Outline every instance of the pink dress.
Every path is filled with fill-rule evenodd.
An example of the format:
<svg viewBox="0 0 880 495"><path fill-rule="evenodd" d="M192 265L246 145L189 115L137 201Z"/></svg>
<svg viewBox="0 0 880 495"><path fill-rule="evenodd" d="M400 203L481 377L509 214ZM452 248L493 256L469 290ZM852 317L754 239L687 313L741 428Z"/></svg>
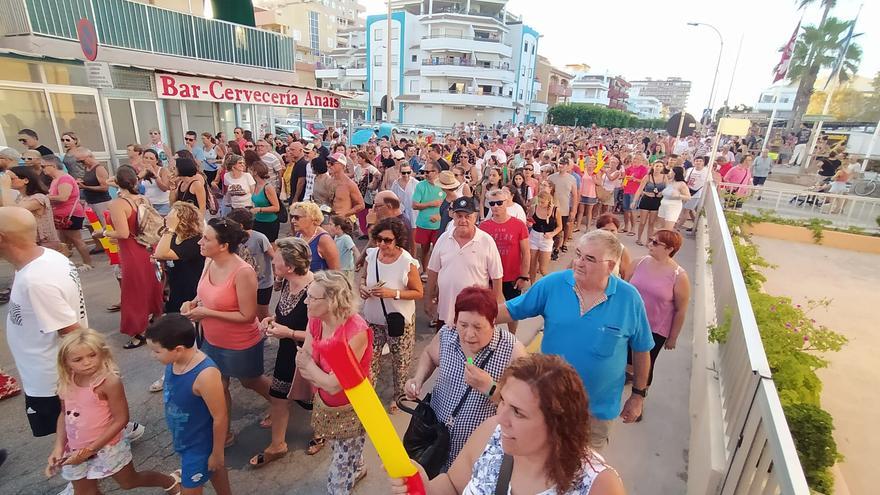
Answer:
<svg viewBox="0 0 880 495"><path fill-rule="evenodd" d="M59 396L64 402L65 431L68 439L68 450L75 451L89 446L104 433L104 431L112 422L112 416L108 401L100 398L94 390L105 381L106 377L102 377L89 386L81 387L73 383L66 387ZM112 445L118 442L122 437L122 429L108 444Z"/></svg>
<svg viewBox="0 0 880 495"><path fill-rule="evenodd" d="M328 340L342 340L347 343L356 335L362 332L367 332L367 342L366 349L358 364L361 372L364 376L369 378L372 359L373 339L373 330L359 314L355 314L339 327ZM322 370L329 373L331 369L328 361L322 354L322 323L320 319L309 318L308 328L313 340L313 359ZM327 406L336 407L350 404L343 390L335 394L331 394L322 389L318 389L321 398Z"/></svg>

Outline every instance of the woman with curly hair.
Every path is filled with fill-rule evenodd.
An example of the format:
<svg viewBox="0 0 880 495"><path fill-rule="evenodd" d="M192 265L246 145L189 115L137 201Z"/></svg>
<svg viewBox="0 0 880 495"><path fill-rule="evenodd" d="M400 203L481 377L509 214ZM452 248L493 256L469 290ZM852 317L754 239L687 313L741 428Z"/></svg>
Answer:
<svg viewBox="0 0 880 495"><path fill-rule="evenodd" d="M489 495L495 493L530 493L546 495L624 495L625 490L618 473L591 449L588 404L585 388L577 372L558 355L531 354L511 363L498 383L496 397L498 404L497 415L486 420L474 431L448 471L429 481L424 471L419 469L428 495L453 494ZM404 495L407 491L404 479L392 479L392 493ZM505 479L509 487L497 489L496 485ZM503 469L510 474L501 478Z"/></svg>

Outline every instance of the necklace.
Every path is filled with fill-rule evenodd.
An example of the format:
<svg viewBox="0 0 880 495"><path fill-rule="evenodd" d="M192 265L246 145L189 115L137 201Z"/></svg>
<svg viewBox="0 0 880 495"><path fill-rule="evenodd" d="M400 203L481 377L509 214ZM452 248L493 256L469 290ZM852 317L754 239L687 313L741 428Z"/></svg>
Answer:
<svg viewBox="0 0 880 495"><path fill-rule="evenodd" d="M188 370L190 365L198 353L194 352L190 359L186 364L183 369L179 374L185 374Z"/></svg>

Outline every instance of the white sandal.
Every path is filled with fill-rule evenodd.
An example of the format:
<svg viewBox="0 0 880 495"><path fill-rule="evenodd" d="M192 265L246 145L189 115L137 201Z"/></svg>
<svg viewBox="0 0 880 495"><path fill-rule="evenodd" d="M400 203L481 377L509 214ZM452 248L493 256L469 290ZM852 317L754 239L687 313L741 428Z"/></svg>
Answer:
<svg viewBox="0 0 880 495"><path fill-rule="evenodd" d="M181 492L180 488L180 484L182 471L179 469L168 474L174 479L174 484L167 488L162 489L167 493L171 493L175 488L179 488L175 493L179 494Z"/></svg>
<svg viewBox="0 0 880 495"><path fill-rule="evenodd" d="M164 377L161 378L153 382L148 388L149 392L154 393L160 392L163 390L164 386Z"/></svg>

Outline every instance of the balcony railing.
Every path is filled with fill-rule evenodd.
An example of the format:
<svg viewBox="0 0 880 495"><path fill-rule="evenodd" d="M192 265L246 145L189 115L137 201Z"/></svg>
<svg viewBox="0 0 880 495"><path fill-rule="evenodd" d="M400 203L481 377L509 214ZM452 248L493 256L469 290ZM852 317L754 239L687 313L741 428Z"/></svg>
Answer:
<svg viewBox="0 0 880 495"><path fill-rule="evenodd" d="M723 210L720 195L710 182L705 188L704 221L697 234L698 268L695 281L707 303L695 326L693 377L692 389L699 392L690 399L693 413L689 470L689 482L702 485L693 487L693 493L715 493L723 495L746 493L808 495L809 491L773 379ZM706 344L706 323L729 327L727 340L718 346Z"/></svg>
<svg viewBox="0 0 880 495"><path fill-rule="evenodd" d="M510 70L510 63L502 63L488 64L472 60L429 59L425 59L421 61L423 66L456 66L503 70Z"/></svg>
<svg viewBox="0 0 880 495"><path fill-rule="evenodd" d="M5 35L33 34L74 41L78 40L76 26L79 20L85 18L95 23L99 45L110 47L180 57L293 72L295 47L293 38L272 32L218 20L210 19L125 0L4 0L0 4L0 15Z"/></svg>
<svg viewBox="0 0 880 495"><path fill-rule="evenodd" d="M460 39L476 41L496 43L502 43L501 37L485 37L465 35L449 34L433 34L431 35L427 35L422 37L422 39L438 39L443 38Z"/></svg>
<svg viewBox="0 0 880 495"><path fill-rule="evenodd" d="M471 90L466 90L460 91L448 89L423 89L420 93L447 94L459 94L466 95L483 96L506 97L512 97L509 95L504 95L499 93L485 92L478 92Z"/></svg>
<svg viewBox="0 0 880 495"><path fill-rule="evenodd" d="M557 83L550 83L548 90L550 95L555 96L569 97L572 96L572 91L571 87L567 86Z"/></svg>

